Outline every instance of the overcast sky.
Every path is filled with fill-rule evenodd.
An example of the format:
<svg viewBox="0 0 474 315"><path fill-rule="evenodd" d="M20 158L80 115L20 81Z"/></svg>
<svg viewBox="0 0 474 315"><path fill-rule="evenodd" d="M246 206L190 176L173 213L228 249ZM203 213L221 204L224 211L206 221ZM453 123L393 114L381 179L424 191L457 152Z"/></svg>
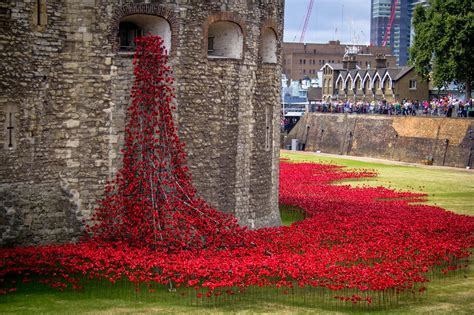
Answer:
<svg viewBox="0 0 474 315"><path fill-rule="evenodd" d="M320 42L324 43L330 40L337 39L344 43L351 43L355 37L356 44L369 44L370 40L370 0L314 0L314 6L309 21L305 37L303 42ZM291 42L299 42L304 20L310 0L285 0L285 7L284 41Z"/></svg>

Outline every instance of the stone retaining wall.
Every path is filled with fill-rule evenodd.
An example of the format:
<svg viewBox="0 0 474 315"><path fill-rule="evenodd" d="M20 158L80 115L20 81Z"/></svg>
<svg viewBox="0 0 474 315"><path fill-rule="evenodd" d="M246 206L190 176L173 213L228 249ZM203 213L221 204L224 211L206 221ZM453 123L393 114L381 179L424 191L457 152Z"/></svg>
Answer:
<svg viewBox="0 0 474 315"><path fill-rule="evenodd" d="M474 121L470 119L442 118L438 117L388 116L308 113L297 123L283 143L287 146L291 144L291 139L298 139L304 146L305 151L319 151L327 153L370 157L417 163L421 163L427 160L432 160L433 164L458 167L467 167L470 149L474 143L469 138L468 130L474 130Z"/></svg>

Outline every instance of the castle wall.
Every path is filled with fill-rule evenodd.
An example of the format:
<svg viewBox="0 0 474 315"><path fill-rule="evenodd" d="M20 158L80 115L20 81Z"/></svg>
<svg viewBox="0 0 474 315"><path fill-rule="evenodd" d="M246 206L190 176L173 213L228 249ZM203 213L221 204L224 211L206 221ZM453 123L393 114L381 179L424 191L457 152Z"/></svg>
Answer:
<svg viewBox="0 0 474 315"><path fill-rule="evenodd" d="M279 88L283 7L282 0L262 1L163 1L49 0L44 2L47 21L46 25L37 25L36 1L12 1L0 4L0 88L0 130L4 131L0 141L0 245L66 242L77 239L103 191L106 180L111 178L120 166L120 152L133 79L132 57L130 53L118 52L116 32L121 18L134 14L155 14L168 19L172 30L170 62L174 69L176 95L175 121L189 157L188 163L199 193L213 206L226 212L235 213L241 223L253 228L280 224L277 204L279 139L278 130ZM241 59L207 59L207 26L214 21L229 19L238 24L244 32L243 55ZM260 32L265 25L273 27L278 35L278 63L266 64L261 61ZM9 136L13 131L14 147L9 147ZM9 130L11 116L15 128ZM269 129L273 137L268 140Z"/></svg>
<svg viewBox="0 0 474 315"><path fill-rule="evenodd" d="M400 161L419 163L431 156L434 165L441 165L459 167L466 167L468 164L470 148L474 143L469 138L469 130L474 130L474 121L466 119L422 117L383 116L333 114L307 113L292 130L286 140L285 145L291 144L291 139L299 139L301 143L305 143L305 151L319 151L326 153L371 157ZM474 160L472 156L471 168Z"/></svg>

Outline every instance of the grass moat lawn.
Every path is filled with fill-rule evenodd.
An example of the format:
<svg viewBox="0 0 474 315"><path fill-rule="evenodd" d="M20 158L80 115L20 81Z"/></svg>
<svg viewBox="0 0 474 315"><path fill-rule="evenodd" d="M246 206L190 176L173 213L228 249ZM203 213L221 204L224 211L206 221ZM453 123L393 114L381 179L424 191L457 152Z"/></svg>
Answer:
<svg viewBox="0 0 474 315"><path fill-rule="evenodd" d="M304 293L296 289L286 295L275 288L249 288L246 293L230 297L203 299L195 299L194 289L181 289L171 293L163 287L152 294L143 288L138 293L130 283L125 282L112 285L108 283L93 283L81 291L68 290L60 292L40 284L19 284L17 291L0 297L0 314L117 314L140 313L148 314L165 313L186 313L209 314L229 313L250 314L258 313L299 314L423 314L471 314L474 309L474 265L471 257L470 268L433 279L428 285L425 293L412 296L405 295L394 305L377 306L325 303L328 298L321 290L314 290L308 294L308 290ZM378 177L353 180L343 180L339 184L382 186L398 190L428 194L428 202L459 214L474 216L474 172L449 168L434 168L366 162L337 157L331 157L314 154L282 152L282 157L295 162L309 161L318 163L342 165L351 168L360 168L373 170L378 173ZM281 206L283 224L287 225L304 218L302 214L287 206Z"/></svg>

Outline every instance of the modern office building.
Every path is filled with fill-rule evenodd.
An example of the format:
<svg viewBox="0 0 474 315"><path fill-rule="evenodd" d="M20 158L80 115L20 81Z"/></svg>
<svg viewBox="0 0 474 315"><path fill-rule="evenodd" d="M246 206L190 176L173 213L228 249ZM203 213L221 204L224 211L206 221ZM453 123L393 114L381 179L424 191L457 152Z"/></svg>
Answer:
<svg viewBox="0 0 474 315"><path fill-rule="evenodd" d="M420 2L420 0L398 0L397 2L396 11L389 35L387 38L386 46L390 47L393 53L397 58L397 64L401 66L406 65L408 60L408 49L410 44L411 32L411 4L414 2ZM371 28L370 37L371 45L382 46L384 42L385 35L391 17L392 7L396 0L371 0Z"/></svg>

